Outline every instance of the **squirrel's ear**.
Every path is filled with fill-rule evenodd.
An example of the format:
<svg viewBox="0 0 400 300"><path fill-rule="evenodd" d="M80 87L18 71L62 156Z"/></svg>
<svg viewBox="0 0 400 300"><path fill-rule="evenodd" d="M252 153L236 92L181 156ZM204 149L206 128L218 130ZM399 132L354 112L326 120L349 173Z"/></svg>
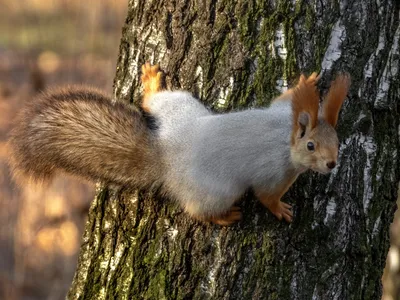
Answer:
<svg viewBox="0 0 400 300"><path fill-rule="evenodd" d="M347 95L351 80L349 74L340 74L332 83L327 95L323 103L322 112L323 110L323 117L326 122L335 128L336 125L340 109Z"/></svg>
<svg viewBox="0 0 400 300"><path fill-rule="evenodd" d="M311 118L309 114L310 113L304 112L300 112L298 117L298 121L300 132L300 138L301 138L305 135L307 128L309 128L311 124Z"/></svg>

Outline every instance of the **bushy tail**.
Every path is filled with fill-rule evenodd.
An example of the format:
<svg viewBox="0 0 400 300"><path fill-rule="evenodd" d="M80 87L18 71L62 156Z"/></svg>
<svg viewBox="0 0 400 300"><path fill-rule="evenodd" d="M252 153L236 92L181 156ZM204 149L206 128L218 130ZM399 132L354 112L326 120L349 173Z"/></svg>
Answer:
<svg viewBox="0 0 400 300"><path fill-rule="evenodd" d="M97 90L84 87L72 87L63 89L53 90L42 94L35 100L26 105L20 114L11 133L9 143L11 155L10 164L14 177L39 182L49 181L58 170L94 181L100 180L106 182L141 187L145 187L157 181L161 176L163 169L158 148L152 132L148 127L144 118L140 112L118 102L112 103L109 97Z"/></svg>

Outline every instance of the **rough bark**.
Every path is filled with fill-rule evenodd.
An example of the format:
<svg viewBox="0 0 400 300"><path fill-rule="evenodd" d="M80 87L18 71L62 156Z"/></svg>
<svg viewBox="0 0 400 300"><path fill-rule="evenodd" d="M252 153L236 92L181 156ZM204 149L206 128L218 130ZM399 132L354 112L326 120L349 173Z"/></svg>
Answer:
<svg viewBox="0 0 400 300"><path fill-rule="evenodd" d="M350 72L352 79L351 90L340 115L338 132L341 143L338 166L329 177L305 172L283 198L294 206L294 222L289 225L276 219L249 194L241 204L244 214L244 220L230 228L202 224L191 219L172 201L149 193L99 187L98 194L91 208L76 273L68 297L72 299L364 299L379 299L381 294L381 278L389 245L389 226L393 219L399 179L399 62L399 5L396 0L302 1L196 1L180 0L170 1L129 1L128 15L123 31L114 90L116 100L138 103L140 97L139 70L144 61L160 62L167 75L167 83L170 88L190 90L214 110L225 111L247 107L263 107L302 72L322 71L320 87L324 92L335 73L343 71Z"/></svg>

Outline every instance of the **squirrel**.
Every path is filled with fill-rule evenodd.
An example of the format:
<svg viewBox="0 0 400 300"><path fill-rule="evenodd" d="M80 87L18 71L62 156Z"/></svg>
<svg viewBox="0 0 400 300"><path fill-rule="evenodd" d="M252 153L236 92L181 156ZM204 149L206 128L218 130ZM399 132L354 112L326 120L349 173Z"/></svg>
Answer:
<svg viewBox="0 0 400 300"><path fill-rule="evenodd" d="M234 204L249 188L253 189L257 198L280 220L292 221L293 215L290 204L279 201L299 175L309 169L322 173L328 173L336 166L339 143L335 129L340 109L349 89L350 76L341 74L333 81L319 112L319 95L316 85L320 77L315 73L308 77L301 75L298 84L273 100L269 107L222 114L213 113L187 91L169 91L162 88L163 75L158 66L147 63L142 66L143 97L141 111L121 102L114 102L101 91L83 86L52 90L41 94L37 99L24 107L10 136L9 143L11 150L10 165L15 178L26 178L38 182L48 182L56 172L60 171L95 181L145 188L158 184L164 194L177 200L186 212L196 219L221 225L230 225L240 220L242 216L240 208ZM153 116L157 126L150 129L146 120L145 113Z"/></svg>

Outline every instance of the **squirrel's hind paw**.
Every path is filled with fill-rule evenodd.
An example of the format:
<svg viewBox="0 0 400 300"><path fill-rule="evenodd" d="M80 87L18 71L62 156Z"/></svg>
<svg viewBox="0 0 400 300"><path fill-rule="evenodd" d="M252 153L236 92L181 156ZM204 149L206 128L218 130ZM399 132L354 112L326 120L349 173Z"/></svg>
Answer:
<svg viewBox="0 0 400 300"><path fill-rule="evenodd" d="M163 74L160 70L158 65L151 66L150 63L147 63L142 66L142 72L141 79L143 86L143 96L142 107L145 111L150 112L149 104L149 100L150 96L162 90L162 79Z"/></svg>
<svg viewBox="0 0 400 300"><path fill-rule="evenodd" d="M236 206L232 206L228 212L222 215L215 217L213 217L209 218L209 221L215 224L217 224L223 226L229 226L241 220L242 216L242 214L240 210L240 207Z"/></svg>
<svg viewBox="0 0 400 300"><path fill-rule="evenodd" d="M141 80L144 87L144 95L145 97L157 92L161 91L161 85L162 77L163 73L160 70L158 65L151 66L150 63L147 63L142 66L142 73Z"/></svg>

